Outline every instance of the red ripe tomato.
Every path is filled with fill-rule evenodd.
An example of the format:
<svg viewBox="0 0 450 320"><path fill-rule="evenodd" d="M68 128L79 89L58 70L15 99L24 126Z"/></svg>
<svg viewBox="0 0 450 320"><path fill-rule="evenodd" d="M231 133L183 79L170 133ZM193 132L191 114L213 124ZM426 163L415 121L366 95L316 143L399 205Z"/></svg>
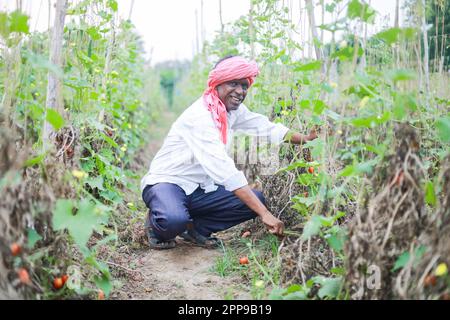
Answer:
<svg viewBox="0 0 450 320"><path fill-rule="evenodd" d="M308 170L309 173L312 174L314 173L314 167L309 167Z"/></svg>
<svg viewBox="0 0 450 320"><path fill-rule="evenodd" d="M424 285L428 287L429 286L435 286L437 282L437 277L434 275L427 275L425 279L424 280Z"/></svg>
<svg viewBox="0 0 450 320"><path fill-rule="evenodd" d="M64 274L61 278L63 282L64 285L67 281L69 277L67 274Z"/></svg>
<svg viewBox="0 0 450 320"><path fill-rule="evenodd" d="M58 277L53 280L53 287L58 290L58 289L62 288L64 284L62 278Z"/></svg>
<svg viewBox="0 0 450 320"><path fill-rule="evenodd" d="M24 268L19 268L17 272L20 282L24 284L29 284L31 283L30 278L28 271Z"/></svg>
<svg viewBox="0 0 450 320"><path fill-rule="evenodd" d="M12 243L10 247L11 253L14 257L15 256L19 255L21 251L21 248L19 244L15 243L13 243L13 245Z"/></svg>
<svg viewBox="0 0 450 320"><path fill-rule="evenodd" d="M241 265L245 265L249 263L249 261L248 257L244 256L246 257L241 257L239 261L239 262Z"/></svg>

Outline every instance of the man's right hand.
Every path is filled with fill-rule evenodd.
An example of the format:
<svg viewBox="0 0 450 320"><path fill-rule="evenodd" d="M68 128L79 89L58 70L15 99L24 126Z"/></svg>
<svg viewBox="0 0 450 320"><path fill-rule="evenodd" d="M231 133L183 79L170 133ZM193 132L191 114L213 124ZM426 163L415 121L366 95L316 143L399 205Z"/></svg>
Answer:
<svg viewBox="0 0 450 320"><path fill-rule="evenodd" d="M265 206L251 190L248 185L235 190L234 191L235 195L243 202L253 211L257 214L268 229L270 233L281 236L284 231L284 223L275 217L269 212Z"/></svg>
<svg viewBox="0 0 450 320"><path fill-rule="evenodd" d="M265 224L270 233L277 235L282 236L284 231L284 223L280 220L275 217L270 213L267 213L261 216L261 221Z"/></svg>
<svg viewBox="0 0 450 320"><path fill-rule="evenodd" d="M308 136L307 135L307 140L310 141L314 140L314 139L318 138L318 136L316 128L313 128L310 132Z"/></svg>

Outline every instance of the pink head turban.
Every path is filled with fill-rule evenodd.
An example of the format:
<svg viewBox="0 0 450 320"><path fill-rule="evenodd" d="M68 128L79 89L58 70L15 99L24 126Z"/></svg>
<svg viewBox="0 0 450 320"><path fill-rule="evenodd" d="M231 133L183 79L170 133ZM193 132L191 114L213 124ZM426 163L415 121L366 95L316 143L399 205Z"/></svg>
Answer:
<svg viewBox="0 0 450 320"><path fill-rule="evenodd" d="M211 113L215 124L219 130L221 135L221 140L225 145L227 141L227 111L225 106L219 97L216 88L219 85L225 82L238 79L247 79L249 83L249 87L253 84L255 77L258 75L259 71L258 67L255 61L250 61L238 56L228 58L220 62L209 74L207 85L208 86L203 95L204 104Z"/></svg>

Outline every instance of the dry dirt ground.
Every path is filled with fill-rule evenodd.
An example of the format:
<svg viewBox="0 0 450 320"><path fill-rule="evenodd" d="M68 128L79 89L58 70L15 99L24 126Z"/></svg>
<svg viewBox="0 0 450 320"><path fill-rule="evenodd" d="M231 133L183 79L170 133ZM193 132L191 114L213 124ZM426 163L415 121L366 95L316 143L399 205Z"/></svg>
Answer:
<svg viewBox="0 0 450 320"><path fill-rule="evenodd" d="M117 299L176 299L197 300L230 298L235 299L250 299L251 297L238 293L238 283L240 279L236 277L227 277L223 278L211 271L216 259L222 252L218 250L209 250L180 243L176 248L164 251L146 250L134 255L133 260L129 262L134 265L139 274L135 279L129 277L122 287L111 297Z"/></svg>
<svg viewBox="0 0 450 320"><path fill-rule="evenodd" d="M122 285L113 291L110 298L115 299L184 299L188 300L199 299L252 299L242 288L240 276L232 276L222 277L212 270L217 259L223 255L223 249L206 249L190 245L177 237L177 245L174 249L166 250L153 250L146 246L141 235L141 244L136 248L132 249L132 245L118 250L118 258L119 264L109 266L121 275L119 279ZM163 140L175 118L173 114L167 113L162 115L151 134L148 145L142 149L137 156L135 166L141 173L145 173L151 160L162 144ZM139 194L135 198L136 203L140 204L140 214L144 216L145 208ZM138 229L142 233L142 219L134 222L136 224L134 229ZM224 239L230 235L226 234L218 237Z"/></svg>

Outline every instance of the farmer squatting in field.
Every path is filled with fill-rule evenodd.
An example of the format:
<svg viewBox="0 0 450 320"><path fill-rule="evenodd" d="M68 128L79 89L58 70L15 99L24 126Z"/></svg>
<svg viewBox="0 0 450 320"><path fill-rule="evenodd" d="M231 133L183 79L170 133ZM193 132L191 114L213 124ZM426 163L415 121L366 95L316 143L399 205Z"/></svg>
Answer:
<svg viewBox="0 0 450 320"><path fill-rule="evenodd" d="M196 244L207 247L214 247L219 242L210 234L227 229L258 216L272 234L283 235L284 223L271 214L265 205L265 200L261 192L251 189L244 174L236 168L234 161L226 152L233 131L238 130L250 135L267 137L270 143L290 142L298 145L318 137L313 130L308 136L292 131L283 125L270 122L266 116L249 111L243 103L249 88L259 72L256 62L237 56L222 58L210 73L204 94L181 114L172 126L161 148L152 161L148 172L141 181L142 195L144 202L150 210L146 225L146 229L150 247L157 249L169 249L175 246L175 239L177 235Z"/></svg>

